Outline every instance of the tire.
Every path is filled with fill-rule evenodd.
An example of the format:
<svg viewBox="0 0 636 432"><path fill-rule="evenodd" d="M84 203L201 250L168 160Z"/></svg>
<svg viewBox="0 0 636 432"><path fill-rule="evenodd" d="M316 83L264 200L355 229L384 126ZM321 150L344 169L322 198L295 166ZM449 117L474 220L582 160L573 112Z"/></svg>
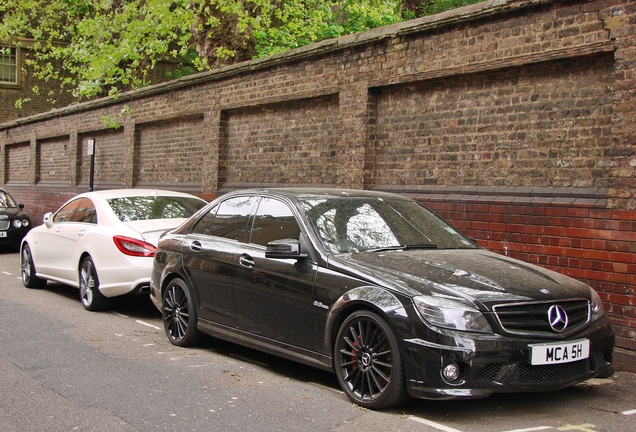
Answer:
<svg viewBox="0 0 636 432"><path fill-rule="evenodd" d="M197 327L197 313L193 298L191 291L185 281L179 278L176 278L170 281L164 293L162 303L162 314L165 332L170 342L174 345L182 347L195 345L200 340L201 334Z"/></svg>
<svg viewBox="0 0 636 432"><path fill-rule="evenodd" d="M353 313L345 319L338 332L334 352L334 368L341 387L349 398L355 403L363 407L371 409L382 409L398 405L409 399L406 389L401 352L396 338L391 328L384 319L374 312L362 310Z"/></svg>
<svg viewBox="0 0 636 432"><path fill-rule="evenodd" d="M79 282L80 298L84 308L89 311L100 311L106 309L109 303L108 299L99 291L99 279L93 262L90 257L85 257L81 263L79 273Z"/></svg>
<svg viewBox="0 0 636 432"><path fill-rule="evenodd" d="M25 243L23 247L20 255L21 261L21 278L24 286L28 288L42 288L46 285L47 281L36 276L36 270L34 265L31 251L29 246Z"/></svg>

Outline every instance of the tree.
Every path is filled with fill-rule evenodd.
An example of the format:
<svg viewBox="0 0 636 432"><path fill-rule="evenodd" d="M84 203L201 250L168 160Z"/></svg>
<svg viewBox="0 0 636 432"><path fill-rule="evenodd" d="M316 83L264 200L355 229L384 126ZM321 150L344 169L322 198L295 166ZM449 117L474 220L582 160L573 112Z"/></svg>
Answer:
<svg viewBox="0 0 636 432"><path fill-rule="evenodd" d="M160 61L172 64L172 75L179 75L221 67L230 64L287 50L327 38L336 37L395 22L400 19L400 3L389 0L179 0L3 0L0 4L0 40L28 47L28 58L24 66L40 80L60 82L60 91L70 91L77 100L107 95L116 95L121 91L151 84L150 75Z"/></svg>
<svg viewBox="0 0 636 432"><path fill-rule="evenodd" d="M23 66L42 81L59 83L57 94L70 91L77 101L107 95L116 95L122 91L152 84L151 76L159 64L171 66L165 71L173 77L219 67L284 51L326 39L354 33L480 1L476 0L1 0L0 5L0 42L28 46L28 58ZM54 101L56 91L46 96ZM37 93L41 90L34 86L33 91Z"/></svg>

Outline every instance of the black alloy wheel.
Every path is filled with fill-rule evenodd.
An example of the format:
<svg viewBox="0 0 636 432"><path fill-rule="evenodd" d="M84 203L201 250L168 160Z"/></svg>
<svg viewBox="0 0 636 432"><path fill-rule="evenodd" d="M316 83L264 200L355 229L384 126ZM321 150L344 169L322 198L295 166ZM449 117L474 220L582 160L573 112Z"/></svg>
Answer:
<svg viewBox="0 0 636 432"><path fill-rule="evenodd" d="M99 281L93 261L90 257L85 257L80 265L79 276L79 281L80 297L82 304L87 311L98 311L106 309L108 304L108 299L99 291Z"/></svg>
<svg viewBox="0 0 636 432"><path fill-rule="evenodd" d="M41 288L45 286L47 282L45 279L40 279L35 275L36 271L34 265L31 251L27 243L22 247L21 256L21 278L24 286L28 288Z"/></svg>
<svg viewBox="0 0 636 432"><path fill-rule="evenodd" d="M361 406L371 409L381 409L397 405L407 400L408 396L405 387L404 373L399 346L392 330L385 320L375 313L363 309L350 315L344 322L338 332L334 353L334 366L340 385L351 400Z"/></svg>
<svg viewBox="0 0 636 432"><path fill-rule="evenodd" d="M197 327L197 314L191 293L185 281L179 278L176 278L170 281L163 295L162 312L164 327L167 336L170 342L174 345L184 347L193 345L200 339L200 333Z"/></svg>

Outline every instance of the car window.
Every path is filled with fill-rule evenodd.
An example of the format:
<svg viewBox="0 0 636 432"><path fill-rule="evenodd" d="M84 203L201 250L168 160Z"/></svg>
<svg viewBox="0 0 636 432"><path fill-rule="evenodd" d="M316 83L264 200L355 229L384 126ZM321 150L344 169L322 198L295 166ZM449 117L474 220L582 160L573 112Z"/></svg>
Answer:
<svg viewBox="0 0 636 432"><path fill-rule="evenodd" d="M172 196L149 195L151 196L136 196L112 198L107 200L113 211L122 222L126 222L142 220L182 218L187 218L207 204L204 201L196 198Z"/></svg>
<svg viewBox="0 0 636 432"><path fill-rule="evenodd" d="M97 217L94 204L89 198L78 198L68 203L58 210L53 219L53 223L68 222L80 222L97 224Z"/></svg>
<svg viewBox="0 0 636 432"><path fill-rule="evenodd" d="M245 226L252 209L255 199L254 197L235 197L222 202L220 205L216 206L202 218L198 222L193 228L192 233L196 233L227 238L230 239L239 240L240 235Z"/></svg>
<svg viewBox="0 0 636 432"><path fill-rule="evenodd" d="M79 202L77 206L74 210L72 214L72 221L78 222L97 224L97 217L94 203L88 198L82 198Z"/></svg>
<svg viewBox="0 0 636 432"><path fill-rule="evenodd" d="M218 205L211 208L192 228L191 233L195 234L199 234L210 235L211 231L210 230L212 223L214 219L219 206Z"/></svg>
<svg viewBox="0 0 636 432"><path fill-rule="evenodd" d="M300 228L290 208L284 203L278 200L270 198L262 198L258 207L251 230L250 243L266 246L270 241L288 238L298 239L300 234Z"/></svg>
<svg viewBox="0 0 636 432"><path fill-rule="evenodd" d="M80 203L81 199L76 199L66 204L59 209L54 216L53 221L55 223L65 222L69 222L73 220L73 213Z"/></svg>

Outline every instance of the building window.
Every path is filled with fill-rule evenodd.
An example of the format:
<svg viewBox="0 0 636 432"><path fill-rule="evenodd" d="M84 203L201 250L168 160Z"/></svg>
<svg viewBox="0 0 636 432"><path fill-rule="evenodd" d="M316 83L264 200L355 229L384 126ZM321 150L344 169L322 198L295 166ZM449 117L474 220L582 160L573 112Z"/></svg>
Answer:
<svg viewBox="0 0 636 432"><path fill-rule="evenodd" d="M0 46L0 84L17 84L18 80L17 55L17 49L13 47Z"/></svg>

